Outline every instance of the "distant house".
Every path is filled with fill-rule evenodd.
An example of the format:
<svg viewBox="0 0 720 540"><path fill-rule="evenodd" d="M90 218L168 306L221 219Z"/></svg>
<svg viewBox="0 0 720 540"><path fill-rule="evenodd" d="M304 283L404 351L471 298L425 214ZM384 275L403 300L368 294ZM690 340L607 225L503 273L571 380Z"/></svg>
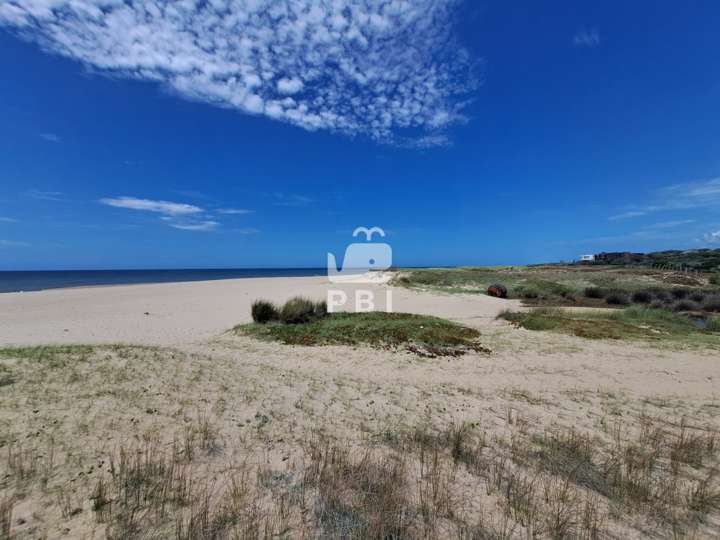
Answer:
<svg viewBox="0 0 720 540"><path fill-rule="evenodd" d="M580 260L582 262L594 262L595 260L595 255L591 254L586 254L588 255L581 255Z"/></svg>

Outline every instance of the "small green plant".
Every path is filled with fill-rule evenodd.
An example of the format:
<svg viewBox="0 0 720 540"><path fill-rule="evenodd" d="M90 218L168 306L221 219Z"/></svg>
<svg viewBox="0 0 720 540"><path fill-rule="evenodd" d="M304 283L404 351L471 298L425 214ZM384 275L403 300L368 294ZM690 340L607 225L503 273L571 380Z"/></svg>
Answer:
<svg viewBox="0 0 720 540"><path fill-rule="evenodd" d="M282 308L280 312L280 320L286 324L301 324L306 323L313 319L316 315L316 304L311 300L301 297L294 297L287 301Z"/></svg>
<svg viewBox="0 0 720 540"><path fill-rule="evenodd" d="M279 312L276 306L271 302L263 300L257 300L253 302L251 309L252 320L257 323L264 324L271 321L275 321L279 319Z"/></svg>
<svg viewBox="0 0 720 540"><path fill-rule="evenodd" d="M709 282L711 285L720 286L720 272L716 272L709 278Z"/></svg>
<svg viewBox="0 0 720 540"><path fill-rule="evenodd" d="M709 332L720 332L720 316L715 316L707 319L705 323L705 330Z"/></svg>

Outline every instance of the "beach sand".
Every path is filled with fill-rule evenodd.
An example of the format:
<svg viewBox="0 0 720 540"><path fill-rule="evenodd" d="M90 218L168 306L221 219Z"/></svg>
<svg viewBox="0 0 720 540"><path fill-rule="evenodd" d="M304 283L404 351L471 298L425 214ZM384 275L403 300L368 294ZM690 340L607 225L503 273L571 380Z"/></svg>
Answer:
<svg viewBox="0 0 720 540"><path fill-rule="evenodd" d="M348 294L348 310L353 311L355 290L372 290L378 300L378 306L384 306L386 290L392 289L393 311L437 315L473 325L489 322L502 310L513 305L509 302L479 295L471 297L420 295L401 288L392 288L381 282L365 284L332 284L324 277L253 278L196 282L126 285L57 289L44 291L0 294L0 345L19 345L71 343L122 343L164 345L176 345L201 341L215 336L238 324L250 321L250 305L255 300L261 298L281 303L298 294L317 300L326 299L328 290L342 290Z"/></svg>
<svg viewBox="0 0 720 540"><path fill-rule="evenodd" d="M3 346L74 343L106 344L127 343L130 347L102 347L36 364L19 358L2 360L6 385L0 388L0 442L17 452L36 452L42 462L51 453L56 465L43 481L19 483L21 496L14 501L12 530L21 538L40 537L104 538L108 523L93 513L91 496L100 476L110 483L109 456L140 441L157 440L167 447L194 425L212 426L214 451L199 448L191 470L220 486L239 465L273 475L296 474L308 459L303 449L319 434L355 447L390 431L397 434L421 426L439 430L461 425L477 426L498 453L512 447L510 440L524 440L560 427L591 435L597 445L612 445L614 425L633 433L642 417L655 418L665 426L677 426L681 418L699 429L717 429L720 370L716 351L698 348L603 340L598 341L516 328L495 318L504 309L519 307L516 302L475 295L451 295L412 291L379 283L367 286L380 296L392 290L394 311L442 316L478 328L490 354L470 353L458 358L422 358L408 352L360 347L301 347L260 341L228 332L234 325L249 321L250 303L258 297L281 302L296 294L322 300L331 286L324 277L250 279L85 288L0 295L0 342ZM663 531L662 525L635 517L613 521L606 526L618 537L641 538L649 531ZM474 516L480 504L491 521L504 515L496 499L474 501L472 493L486 492L474 482L463 496ZM697 538L712 537L720 530L714 516L698 530ZM339 286L352 297L353 285Z"/></svg>

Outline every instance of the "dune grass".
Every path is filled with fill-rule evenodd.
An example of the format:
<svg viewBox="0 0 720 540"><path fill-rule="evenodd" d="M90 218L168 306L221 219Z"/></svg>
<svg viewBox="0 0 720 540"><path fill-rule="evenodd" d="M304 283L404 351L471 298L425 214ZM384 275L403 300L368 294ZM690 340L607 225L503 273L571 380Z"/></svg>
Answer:
<svg viewBox="0 0 720 540"><path fill-rule="evenodd" d="M499 282L508 289L508 298L520 299L528 305L559 306L569 305L599 307L629 304L636 293L649 290L665 292L668 299L674 301L672 291L684 291L688 294L701 293L709 298L714 294L711 281L712 274L690 275L647 268L636 268L612 266L583 266L539 265L535 266L501 267L468 267L400 270L393 283L398 286L449 293L485 294L489 285Z"/></svg>
<svg viewBox="0 0 720 540"><path fill-rule="evenodd" d="M528 330L560 332L590 339L634 339L659 341L663 340L672 341L692 342L700 344L720 345L720 335L717 317L706 319L704 328L688 316L661 309L630 307L623 310L618 310L588 313L581 313L555 308L540 308L525 312L503 312L500 317Z"/></svg>
<svg viewBox="0 0 720 540"><path fill-rule="evenodd" d="M480 335L478 331L437 317L400 313L369 312L371 313L335 313L300 324L284 324L280 322L270 322L266 324L252 323L235 327L236 332L263 339L279 341L285 344L310 346L317 345L367 345L382 348L405 348L426 355L454 355L469 350L479 351L484 350L477 341Z"/></svg>

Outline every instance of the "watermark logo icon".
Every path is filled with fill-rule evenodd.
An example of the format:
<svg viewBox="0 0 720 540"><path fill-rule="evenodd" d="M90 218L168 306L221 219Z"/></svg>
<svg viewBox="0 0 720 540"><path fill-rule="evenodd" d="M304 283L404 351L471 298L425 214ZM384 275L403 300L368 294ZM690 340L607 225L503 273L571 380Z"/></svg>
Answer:
<svg viewBox="0 0 720 540"><path fill-rule="evenodd" d="M335 255L331 253L327 254L328 279L333 283L370 283L374 281L371 271L380 271L389 269L392 264L392 249L389 244L380 242L372 242L373 235L377 234L381 237L385 237L385 233L380 227L373 227L369 229L365 227L357 227L353 233L353 238L365 233L366 243L358 242L349 244L346 249L341 270L338 266Z"/></svg>
<svg viewBox="0 0 720 540"><path fill-rule="evenodd" d="M365 234L365 242L354 242L347 246L342 263L342 268L338 267L336 256L328 252L328 278L331 283L340 284L380 284L387 281L387 275L384 279L381 272L389 269L392 264L392 249L389 244L382 242L373 242L373 236L376 234L384 238L386 233L379 227L357 227L353 233L353 237L357 237L361 234ZM355 312L376 311L375 291L362 289L354 290ZM344 290L337 289L328 291L327 299L328 311L332 312L346 305L348 300L348 293ZM384 301L379 300L379 304L384 304L384 311L392 312L392 289L386 288Z"/></svg>

